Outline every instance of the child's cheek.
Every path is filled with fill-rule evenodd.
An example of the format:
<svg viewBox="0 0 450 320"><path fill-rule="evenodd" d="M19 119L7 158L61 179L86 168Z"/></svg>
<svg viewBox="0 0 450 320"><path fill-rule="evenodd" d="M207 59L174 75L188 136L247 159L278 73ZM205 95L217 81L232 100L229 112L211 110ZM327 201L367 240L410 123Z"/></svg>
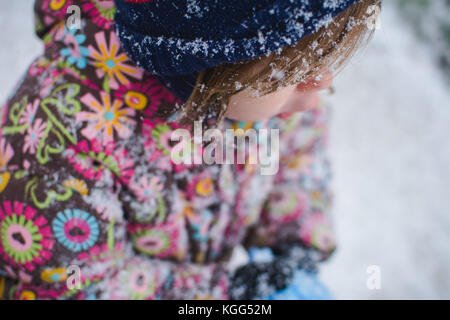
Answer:
<svg viewBox="0 0 450 320"><path fill-rule="evenodd" d="M278 114L285 106L289 98L289 92L283 92L279 91L259 98L251 97L247 95L239 94L231 97L227 113L227 117L239 121L260 121L265 120Z"/></svg>

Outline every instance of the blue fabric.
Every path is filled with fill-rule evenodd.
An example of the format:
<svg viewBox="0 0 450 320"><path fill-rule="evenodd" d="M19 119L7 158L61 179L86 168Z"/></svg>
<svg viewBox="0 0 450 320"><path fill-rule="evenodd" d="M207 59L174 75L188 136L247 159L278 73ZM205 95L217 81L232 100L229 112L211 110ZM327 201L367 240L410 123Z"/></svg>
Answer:
<svg viewBox="0 0 450 320"><path fill-rule="evenodd" d="M360 0L189 0L157 0L133 3L122 0L115 0L117 11L115 17L115 26L123 48L138 66L155 75L160 76L160 80L167 85L182 99L186 100L192 91L193 84L199 71L226 63L232 63L274 53L286 46L292 45L305 36L315 32L332 18Z"/></svg>
<svg viewBox="0 0 450 320"><path fill-rule="evenodd" d="M318 273L297 269L294 273L291 283L285 289L278 291L271 295L260 298L263 300L329 300L333 298L326 286L318 279ZM276 258L270 248L249 248L248 253L250 262L256 262L263 263L272 261Z"/></svg>
<svg viewBox="0 0 450 320"><path fill-rule="evenodd" d="M267 297L267 300L330 300L334 298L332 296L324 284L318 279L317 274L308 272L301 270L296 270L291 284L286 288L275 293Z"/></svg>
<svg viewBox="0 0 450 320"><path fill-rule="evenodd" d="M275 258L271 249L267 247L261 248L253 247L248 250L249 262L260 262L258 263L270 262Z"/></svg>

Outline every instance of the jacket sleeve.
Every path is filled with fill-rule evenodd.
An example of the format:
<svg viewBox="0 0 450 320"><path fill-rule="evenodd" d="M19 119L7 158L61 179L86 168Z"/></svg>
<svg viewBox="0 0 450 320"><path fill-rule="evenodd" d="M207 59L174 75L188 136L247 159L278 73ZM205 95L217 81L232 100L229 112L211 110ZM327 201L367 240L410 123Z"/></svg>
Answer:
<svg viewBox="0 0 450 320"><path fill-rule="evenodd" d="M0 299L212 299L227 299L227 271L216 264L204 265L166 261L135 253L127 239L126 226L123 220L123 211L117 196L113 190L97 181L93 184L83 182L82 178L67 165L63 166L53 161L52 178L34 174L23 170L8 170L1 173L3 191L0 195L1 254L0 265ZM9 149L9 144L4 139L0 142Z"/></svg>
<svg viewBox="0 0 450 320"><path fill-rule="evenodd" d="M78 138L70 116L82 107L76 99L64 99L77 95L79 84L66 84L55 89L48 98L41 99L34 94L33 79L28 78L4 107L0 139L0 274L4 278L0 282L11 286L1 286L0 295L7 299L56 298L73 295L66 282L74 271L78 283L83 287L106 276L114 270L115 261L125 238L125 226L113 172L105 163L99 160L100 154L88 150L87 142Z"/></svg>
<svg viewBox="0 0 450 320"><path fill-rule="evenodd" d="M323 106L318 109L300 114L296 114L289 119L281 135L280 168L274 180L274 187L267 199L262 211L260 221L250 232L246 243L247 247L256 246L265 246L276 247L282 244L295 244L316 250L325 258L329 256L335 248L332 226L328 214L332 196L329 189L330 171L326 152L328 111Z"/></svg>
<svg viewBox="0 0 450 320"><path fill-rule="evenodd" d="M330 175L325 151L327 135L327 110L322 107L316 110L293 115L286 122L280 134L280 168L274 179L274 187L269 194L261 212L259 221L250 229L244 243L249 252L256 251L258 247L270 251L272 256L270 260L260 260L251 258L249 263L237 269L230 280L230 297L234 299L244 299L263 298L273 295L289 286L299 269L313 274L317 272L317 266L319 262L325 259L334 251L335 247L331 224L327 212L332 198L328 186Z"/></svg>
<svg viewBox="0 0 450 320"><path fill-rule="evenodd" d="M23 129L18 127L23 111L21 104L13 101L5 108L5 119L0 140L0 297L4 299L149 299L153 298L174 299L196 299L209 298L222 299L227 297L227 271L216 264L202 265L159 260L171 251L173 246L166 247L164 243L159 249L150 243L166 232L171 233L171 220L157 228L161 234L152 234L155 228L139 228L146 225L147 214L159 216L158 205L146 207L151 211L122 207L128 193L126 181L126 154L120 153L114 156L93 141L81 140L74 144L66 143L65 139L59 139L62 134L55 123L64 120L47 118L41 111L37 112L31 126L38 126L44 133L37 132L41 143L31 145L29 128L27 123ZM140 252L133 250L129 238L130 233L134 245ZM133 237L134 231L139 235L137 239ZM24 100L25 107L29 104ZM50 127L55 130L45 130Z"/></svg>

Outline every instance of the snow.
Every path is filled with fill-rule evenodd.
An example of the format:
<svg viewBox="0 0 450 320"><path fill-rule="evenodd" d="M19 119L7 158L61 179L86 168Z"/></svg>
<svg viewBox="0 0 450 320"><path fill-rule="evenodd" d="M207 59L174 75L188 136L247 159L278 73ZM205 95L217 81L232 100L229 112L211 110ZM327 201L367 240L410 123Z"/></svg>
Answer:
<svg viewBox="0 0 450 320"><path fill-rule="evenodd" d="M334 111L331 127L330 153L334 174L333 186L335 194L334 212L339 248L331 260L323 266L321 277L338 299L410 299L450 298L450 142L450 93L428 47L416 39L410 26L401 20L389 1L385 1L386 6L382 13L382 28L363 54L359 55L335 81L336 94L330 98ZM0 51L0 101L4 101L34 57L38 55L42 47L33 34L32 0L0 1L0 40L2 44ZM367 268L372 265L380 266L381 273L381 290L368 290L366 284Z"/></svg>
<svg viewBox="0 0 450 320"><path fill-rule="evenodd" d="M431 50L416 40L408 25L401 22L388 1L382 13L381 29L365 52L356 59L336 80L336 94L332 99L334 114L331 128L330 153L335 176L333 188L336 196L334 210L339 247L333 259L323 268L322 278L338 298L351 299L413 299L450 298L450 143L450 94L443 75L435 64ZM381 271L381 290L368 290L366 284L368 276L366 270L369 265L378 265Z"/></svg>
<svg viewBox="0 0 450 320"><path fill-rule="evenodd" d="M0 1L0 39L1 43L0 50L0 65L1 69L0 84L0 106L3 106L6 99L32 61L41 51L43 46L34 35L33 4L33 0L23 0L19 1Z"/></svg>

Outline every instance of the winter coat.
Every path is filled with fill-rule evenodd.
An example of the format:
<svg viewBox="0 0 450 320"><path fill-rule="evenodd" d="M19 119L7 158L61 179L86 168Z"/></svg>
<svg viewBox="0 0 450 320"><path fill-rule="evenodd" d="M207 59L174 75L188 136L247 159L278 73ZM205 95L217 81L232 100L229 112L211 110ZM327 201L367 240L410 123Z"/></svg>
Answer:
<svg viewBox="0 0 450 320"><path fill-rule="evenodd" d="M313 270L318 262L328 257L335 247L332 230L327 214L331 196L328 187L329 174L325 152L327 125L326 108L295 114L287 118L277 117L259 123L240 123L228 119L218 126L222 129L271 128L280 129L280 169L275 175L262 175L257 164L232 164L192 165L175 163L171 156L172 147L171 132L181 127L175 115L180 101L150 74L137 67L123 52L113 26L115 8L112 1L84 0L37 0L35 4L36 32L44 44L44 53L34 60L2 109L0 144L0 297L7 299L87 299L204 299L253 298L287 286L294 268ZM230 258L236 246L271 248L278 258L272 262L255 262L236 268L230 267ZM81 29L68 29L64 22L69 5L78 5L82 12Z"/></svg>

